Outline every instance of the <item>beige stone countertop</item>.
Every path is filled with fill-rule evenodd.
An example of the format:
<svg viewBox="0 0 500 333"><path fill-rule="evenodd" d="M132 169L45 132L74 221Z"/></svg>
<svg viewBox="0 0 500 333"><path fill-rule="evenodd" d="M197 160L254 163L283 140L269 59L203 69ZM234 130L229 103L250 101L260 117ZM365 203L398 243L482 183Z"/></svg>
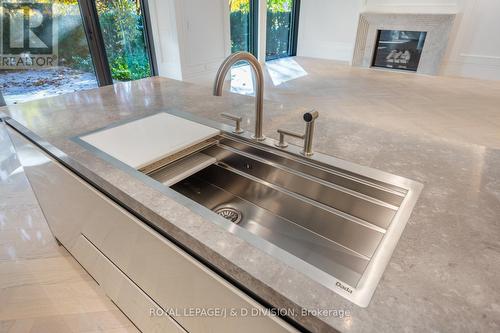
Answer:
<svg viewBox="0 0 500 333"><path fill-rule="evenodd" d="M42 143L72 168L175 240L273 306L294 309L328 309L348 311L350 315L342 318L331 316L296 316L295 320L311 331L376 332L409 331L493 332L500 330L500 162L500 151L483 146L463 143L403 131L392 131L336 117L335 111L322 113L317 123L315 149L326 154L415 180L424 184L424 189L368 308L359 307L239 238L208 221L171 195L161 192L95 155L74 142L71 138L116 123L163 111L182 111L218 121L220 112L230 112L245 116L243 128L253 131L254 98L226 93L224 97L212 97L210 88L162 78L151 78L0 108L0 112L9 115L36 135ZM307 108L265 101L264 134L275 139L277 127L300 131L304 128L300 116Z"/></svg>

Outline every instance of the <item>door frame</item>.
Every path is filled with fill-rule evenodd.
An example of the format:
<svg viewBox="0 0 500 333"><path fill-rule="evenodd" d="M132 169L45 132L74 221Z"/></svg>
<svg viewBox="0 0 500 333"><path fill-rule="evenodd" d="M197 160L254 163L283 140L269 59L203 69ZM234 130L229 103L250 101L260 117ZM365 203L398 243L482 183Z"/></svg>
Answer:
<svg viewBox="0 0 500 333"><path fill-rule="evenodd" d="M93 63L97 81L99 86L112 85L113 81L107 55L105 50L105 46L99 21L96 7L95 0L78 0L84 29L91 57Z"/></svg>
<svg viewBox="0 0 500 333"><path fill-rule="evenodd" d="M258 59L259 41L259 0L250 0L250 13L249 11L250 18L249 23L250 21L249 34L249 52L253 54Z"/></svg>
<svg viewBox="0 0 500 333"><path fill-rule="evenodd" d="M149 59L151 72L151 76L157 76L159 75L157 62L155 49L154 45L153 34L152 32L153 30L151 22L149 4L149 0L140 0L140 4L142 9L142 16L144 28L144 36Z"/></svg>
<svg viewBox="0 0 500 333"><path fill-rule="evenodd" d="M1 90L0 93L0 107L2 107L6 105L6 103L4 99Z"/></svg>
<svg viewBox="0 0 500 333"><path fill-rule="evenodd" d="M296 56L297 53L298 37L299 22L300 16L300 10L301 0L293 0L292 13L291 31L290 36L289 52L289 56Z"/></svg>

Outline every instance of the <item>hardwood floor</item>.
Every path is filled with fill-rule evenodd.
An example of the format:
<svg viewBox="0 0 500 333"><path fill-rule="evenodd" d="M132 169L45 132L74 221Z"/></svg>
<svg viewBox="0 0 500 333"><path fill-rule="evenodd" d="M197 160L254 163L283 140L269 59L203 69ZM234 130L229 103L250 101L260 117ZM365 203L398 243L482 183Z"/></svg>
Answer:
<svg viewBox="0 0 500 333"><path fill-rule="evenodd" d="M0 333L29 332L37 333L78 332L137 332L136 328L103 293L95 282L63 247L58 246L50 231L22 169L19 165L12 147L0 123Z"/></svg>

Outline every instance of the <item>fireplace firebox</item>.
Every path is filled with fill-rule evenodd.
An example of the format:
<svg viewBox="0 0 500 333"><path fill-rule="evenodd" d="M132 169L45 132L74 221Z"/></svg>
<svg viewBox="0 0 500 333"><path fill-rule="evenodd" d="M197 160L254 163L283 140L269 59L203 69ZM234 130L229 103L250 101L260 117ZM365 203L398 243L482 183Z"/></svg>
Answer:
<svg viewBox="0 0 500 333"><path fill-rule="evenodd" d="M372 67L378 67L402 70L417 71L425 40L427 33L418 31L381 30L378 30L378 34L375 51L372 62Z"/></svg>

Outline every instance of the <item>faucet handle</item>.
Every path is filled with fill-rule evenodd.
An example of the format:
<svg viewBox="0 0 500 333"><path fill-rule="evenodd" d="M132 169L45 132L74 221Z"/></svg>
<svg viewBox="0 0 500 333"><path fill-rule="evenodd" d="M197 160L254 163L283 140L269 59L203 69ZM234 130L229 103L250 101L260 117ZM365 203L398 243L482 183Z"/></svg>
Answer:
<svg viewBox="0 0 500 333"><path fill-rule="evenodd" d="M279 134L279 142L275 144L278 147L282 148L286 148L288 145L287 141L286 143L285 141L285 137L286 135L300 139L304 139L304 135L303 134L299 134L295 132L290 131L281 129L276 130Z"/></svg>
<svg viewBox="0 0 500 333"><path fill-rule="evenodd" d="M285 141L285 137L286 135L305 140L304 141L304 147L301 152L303 156L309 157L313 155L312 145L314 130L315 120L319 117L319 113L314 110L307 112L302 116L306 124L305 133L301 134L285 130L279 129L277 131L279 134L279 142L274 145L280 148L285 148L289 145Z"/></svg>
<svg viewBox="0 0 500 333"><path fill-rule="evenodd" d="M241 123L243 118L241 116L237 116L229 113L221 113L220 116L227 119L232 120L236 122L235 128L233 131L233 133L240 134L244 132L244 131L241 127Z"/></svg>

